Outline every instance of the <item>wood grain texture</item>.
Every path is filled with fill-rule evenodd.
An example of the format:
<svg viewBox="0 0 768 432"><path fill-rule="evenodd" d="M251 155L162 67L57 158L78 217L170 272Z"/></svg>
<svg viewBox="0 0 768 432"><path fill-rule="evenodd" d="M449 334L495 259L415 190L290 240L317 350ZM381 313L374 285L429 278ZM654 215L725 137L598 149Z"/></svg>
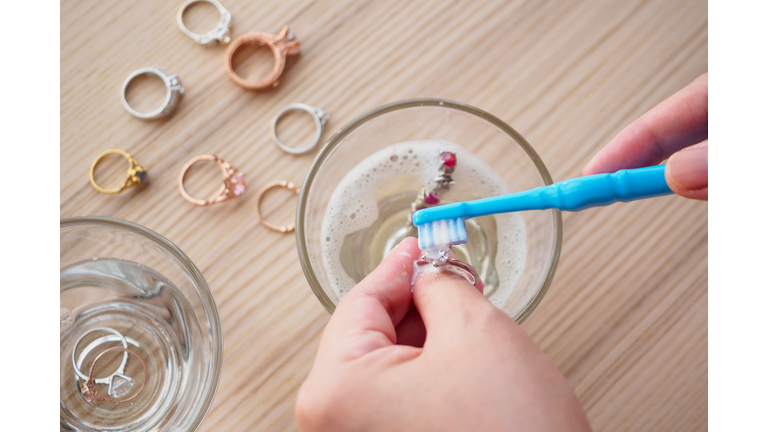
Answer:
<svg viewBox="0 0 768 432"><path fill-rule="evenodd" d="M224 368L217 396L201 430L294 430L293 407L297 389L308 372L328 315L309 289L298 262L294 237L268 231L255 220L255 191L265 183L279 178L301 183L315 153L299 157L283 154L270 142L269 121L278 108L295 101L322 107L332 114L324 139L356 116L385 103L415 97L440 97L473 104L506 120L533 144L557 181L575 176L597 150L632 120L707 70L708 19L706 2L688 0L526 1L224 1L233 14L235 36L251 31L276 32L288 22L303 44L303 53L278 89L263 93L246 92L226 78L223 47L199 47L176 28L175 15L181 2L73 0L61 4L61 216L105 215L134 221L158 232L179 245L201 269L211 287L221 313L224 335ZM564 215L565 231L561 262L553 286L524 328L568 377L597 431L693 431L707 428L707 204L670 197ZM175 186L179 170L190 157L214 152L246 173L250 189L242 200L200 209L182 200ZM134 69L154 64L179 74L187 91L176 113L167 120L147 122L131 117L121 107L119 93L123 79ZM149 169L152 182L145 190L131 190L116 196L100 195L88 185L87 170L97 153L110 148L123 148ZM264 209L275 221L288 221L293 214L294 198L287 194L272 196ZM203 194L216 188L217 173L202 168L189 187ZM310 131L285 131L296 139L310 137Z"/></svg>

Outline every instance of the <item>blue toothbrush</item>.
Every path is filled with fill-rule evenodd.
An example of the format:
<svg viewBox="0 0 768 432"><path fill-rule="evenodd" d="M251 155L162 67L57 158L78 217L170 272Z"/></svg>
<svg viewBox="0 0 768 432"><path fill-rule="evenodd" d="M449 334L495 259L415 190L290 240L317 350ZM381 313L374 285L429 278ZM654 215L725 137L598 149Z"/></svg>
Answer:
<svg viewBox="0 0 768 432"><path fill-rule="evenodd" d="M578 211L597 206L605 206L618 202L625 202L665 195L672 193L665 180L665 165L644 168L621 170L611 174L601 174L576 178L516 193L464 202L458 202L416 211L413 215L413 223L418 229L419 245L420 249L431 249L469 242L464 219L474 217L501 213L534 210L557 209L565 211Z"/></svg>

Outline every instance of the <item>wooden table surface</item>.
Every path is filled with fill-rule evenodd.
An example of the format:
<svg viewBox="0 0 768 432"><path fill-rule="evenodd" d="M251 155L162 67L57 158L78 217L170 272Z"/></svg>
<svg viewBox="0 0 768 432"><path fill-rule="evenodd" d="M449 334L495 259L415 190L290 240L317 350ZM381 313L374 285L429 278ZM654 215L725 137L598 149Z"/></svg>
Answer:
<svg viewBox="0 0 768 432"><path fill-rule="evenodd" d="M158 232L179 245L200 268L211 287L221 314L224 337L223 372L217 394L201 431L295 430L293 408L297 390L310 368L321 332L330 317L308 287L298 261L294 236L270 232L256 222L255 191L267 182L279 179L301 182L316 152L296 158L280 151L270 142L269 123L276 110L289 103L302 102L324 108L332 114L323 141L356 116L388 102L417 97L438 97L461 101L489 111L512 125L535 147L556 181L580 175L581 167L621 128L708 69L708 22L706 2L687 0L526 1L270 1L222 0L233 15L235 37L249 31L276 32L289 23L302 43L303 52L277 89L262 93L246 92L228 79L224 66L224 46L199 46L177 29L174 17L182 1L128 1L70 0L61 4L61 216L100 215L131 220ZM596 431L693 431L707 428L707 305L708 203L667 197L564 215L564 243L559 268L548 294L523 327L568 378ZM214 152L246 172L250 190L239 200L201 209L186 202L178 194L176 180L182 165L194 155ZM131 117L119 103L123 78L137 68L156 65L179 74L187 91L177 110L168 120L148 122ZM88 167L98 152L117 147L132 153L150 172L152 182L147 188L114 195L98 194L88 183ZM271 68L269 54L251 49L237 56L237 72L251 78ZM291 220L296 199L286 192L270 194L264 209L277 222ZM200 195L215 191L220 178L214 166L202 166L189 182L189 190ZM146 79L130 89L131 103L145 107L160 100L162 85ZM290 143L312 136L312 124L297 115L280 129ZM196 5L185 17L194 31L218 22L214 8ZM117 178L117 160L110 160L99 175Z"/></svg>

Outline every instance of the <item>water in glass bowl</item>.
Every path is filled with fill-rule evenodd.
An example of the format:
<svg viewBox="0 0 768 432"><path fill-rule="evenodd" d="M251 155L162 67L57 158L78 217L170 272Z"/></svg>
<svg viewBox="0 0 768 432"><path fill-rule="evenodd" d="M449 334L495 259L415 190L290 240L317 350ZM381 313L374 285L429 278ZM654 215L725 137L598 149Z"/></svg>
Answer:
<svg viewBox="0 0 768 432"><path fill-rule="evenodd" d="M164 276L145 266L127 260L95 258L65 266L60 273L60 312L61 316L60 351L60 418L62 430L160 430L179 421L177 417L186 415L184 407L194 406L193 399L199 398L203 387L208 347L204 346L200 327L193 308L181 292ZM95 385L99 395L107 400L88 402L80 392L85 380L77 377L73 363L87 376L96 357L110 347L123 347L120 336L100 328L111 329L124 336L128 348L140 357L128 356L125 368L113 384L117 387L111 390L107 384ZM95 364L92 377L107 378L120 368L125 352L109 352Z"/></svg>
<svg viewBox="0 0 768 432"><path fill-rule="evenodd" d="M341 297L375 268L392 248L407 236L418 236L410 221L413 203L438 174L441 162L440 153L447 151L457 155L456 168L452 175L455 183L441 198L440 204L483 198L509 193L508 185L488 164L461 146L442 140L406 141L386 147L370 156L352 169L342 180L331 197L322 222L321 239L324 263L337 294ZM497 307L503 307L517 284L525 267L527 251L525 223L521 215L512 213L474 218L466 221L470 243L453 247L456 258L474 266L486 286L484 293Z"/></svg>

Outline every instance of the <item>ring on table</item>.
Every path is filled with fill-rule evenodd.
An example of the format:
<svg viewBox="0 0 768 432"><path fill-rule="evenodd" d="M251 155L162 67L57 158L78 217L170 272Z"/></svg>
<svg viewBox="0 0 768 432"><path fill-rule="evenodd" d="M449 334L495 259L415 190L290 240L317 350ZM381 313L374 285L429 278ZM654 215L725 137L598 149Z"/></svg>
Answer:
<svg viewBox="0 0 768 432"><path fill-rule="evenodd" d="M273 140L278 147L285 152L292 154L303 154L308 152L315 148L320 141L324 128L325 123L327 122L330 116L327 112L319 108L314 107L301 103L293 103L279 110L273 119L271 127ZM311 144L302 148L292 148L285 145L281 142L277 136L277 123L287 112L299 110L309 113L313 118L316 128L315 136Z"/></svg>
<svg viewBox="0 0 768 432"><path fill-rule="evenodd" d="M143 119L154 119L163 117L169 115L176 107L181 97L184 93L184 89L177 74L172 73L157 67L147 67L132 72L125 80L122 87L121 94L122 102L125 109L134 116ZM147 113L138 112L129 105L126 98L126 91L129 84L137 77L146 74L152 74L157 76L162 79L166 87L166 96L162 105L155 110Z"/></svg>
<svg viewBox="0 0 768 432"><path fill-rule="evenodd" d="M206 45L213 43L229 43L231 39L229 34L232 23L232 14L216 0L187 0L181 7L177 15L177 24L181 31L199 44ZM194 33L187 29L183 21L183 15L185 10L191 5L200 2L206 2L216 7L220 15L220 20L216 28L202 35Z"/></svg>
<svg viewBox="0 0 768 432"><path fill-rule="evenodd" d="M269 88L278 86L285 68L286 59L288 55L296 55L300 53L300 44L293 33L288 26L284 26L278 35L273 35L261 32L244 34L233 41L228 48L226 55L226 65L227 71L231 79L238 85L249 90L263 90ZM271 72L267 77L255 82L250 82L243 79L235 73L233 63L233 58L236 51L243 45L255 45L266 46L272 51L275 63Z"/></svg>
<svg viewBox="0 0 768 432"><path fill-rule="evenodd" d="M205 206L217 203L240 196L246 191L245 174L240 171L235 167L213 154L197 156L191 160L183 167L178 180L178 184L182 197L190 203L200 206ZM184 180L188 171L191 166L200 161L212 161L217 163L222 171L223 179L223 184L214 196L206 200L197 199L189 195L184 187Z"/></svg>
<svg viewBox="0 0 768 432"><path fill-rule="evenodd" d="M450 249L444 249L442 250L430 252L426 251L422 251L421 255L417 263L419 265L425 265L429 264L435 267L444 266L451 266L460 270L459 273L476 288L480 279L478 274L474 267L457 259L450 257Z"/></svg>
<svg viewBox="0 0 768 432"><path fill-rule="evenodd" d="M81 389L81 393L87 402L92 403L104 400L116 403L120 403L127 402L134 399L140 395L146 383L148 371L145 363L139 354L127 348L113 347L105 350L96 357L90 368L89 374L84 385ZM131 353L138 358L144 370L144 379L141 385L134 395L128 398L121 400L116 399L130 392L135 384L133 378L120 374L113 374L112 382L110 382L108 393L113 399L102 397L98 395L93 376L96 365L108 352L120 351L124 352L124 359Z"/></svg>
<svg viewBox="0 0 768 432"><path fill-rule="evenodd" d="M300 188L290 182L282 180L284 181L275 181L267 184L258 192L257 201L257 215L261 223L266 227L271 230L283 233L288 233L294 231L296 225L282 226L278 226L270 223L263 218L260 208L263 197L266 192L274 188L280 187L289 189L293 191L298 195L300 192Z"/></svg>
<svg viewBox="0 0 768 432"><path fill-rule="evenodd" d="M95 189L99 192L109 194L113 194L121 192L126 189L137 185L144 186L149 183L149 176L146 168L140 166L130 154L124 151L117 149L111 149L100 154L93 162L90 168L89 176L90 182ZM110 154L118 154L128 160L129 166L124 184L119 187L108 189L102 188L96 183L94 173L96 168L103 158Z"/></svg>
<svg viewBox="0 0 768 432"><path fill-rule="evenodd" d="M73 347L71 359L72 359L72 366L77 377L85 381L93 380L95 384L112 386L113 378L118 375L124 375L128 360L128 353L124 353L122 361L116 370L107 377L94 379L91 372L90 376L85 374L79 369L76 359L76 353L81 342L87 335L98 331L110 333L118 337L121 344L124 349L128 349L128 344L126 339L119 331L106 327L102 327L92 329L82 334L78 339Z"/></svg>

